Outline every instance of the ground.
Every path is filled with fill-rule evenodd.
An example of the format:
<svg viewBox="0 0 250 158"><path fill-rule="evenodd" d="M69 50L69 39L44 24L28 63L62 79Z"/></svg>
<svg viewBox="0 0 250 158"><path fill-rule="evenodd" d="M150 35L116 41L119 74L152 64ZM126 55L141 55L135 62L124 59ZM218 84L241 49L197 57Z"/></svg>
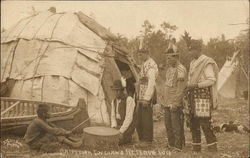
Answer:
<svg viewBox="0 0 250 158"><path fill-rule="evenodd" d="M129 145L121 147L116 150L96 150L88 151L83 148L79 149L71 149L63 147L60 152L51 154L39 153L32 151L27 150L22 144L22 139L14 137L1 137L1 147L2 145L1 153L6 153L11 157L18 157L51 158L80 158L84 157L93 158L109 157L116 158L125 158L132 157L136 158L153 157L161 158L165 157L170 158L247 158L249 155L249 134L243 133L244 134L236 133L217 133L216 135L218 139L218 153L211 153L207 151L204 136L202 138L202 152L197 154L197 153L192 152L191 139L191 135L188 128L185 129L186 141L186 145L184 148L183 152L175 153L171 152L166 148L167 144L166 133L164 125L163 119L159 119L158 121L154 122L154 141L152 145L144 147L139 147L140 143L135 136L133 145ZM230 121L230 120L235 121L247 126L249 129L249 110L247 101L241 100L225 100L221 102L218 110L215 111L213 115L213 124L216 125ZM160 109L154 111L155 113L159 113Z"/></svg>

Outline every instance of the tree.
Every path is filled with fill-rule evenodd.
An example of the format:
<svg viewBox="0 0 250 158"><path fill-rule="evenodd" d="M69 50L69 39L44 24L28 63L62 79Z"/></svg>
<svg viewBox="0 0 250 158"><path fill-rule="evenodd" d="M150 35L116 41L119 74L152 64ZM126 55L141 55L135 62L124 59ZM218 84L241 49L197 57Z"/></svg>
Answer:
<svg viewBox="0 0 250 158"><path fill-rule="evenodd" d="M154 24L153 26L148 20L145 20L142 26L142 29L144 29L140 31L142 34L144 38L150 36L150 35L152 32L154 28Z"/></svg>
<svg viewBox="0 0 250 158"><path fill-rule="evenodd" d="M147 20L145 20L142 26L142 30L140 32L143 38L143 42L144 46L142 47L148 47L149 43L149 39L153 31L154 27L154 25L153 25Z"/></svg>
<svg viewBox="0 0 250 158"><path fill-rule="evenodd" d="M128 38L123 35L122 35L118 33L117 32L117 37L116 44L120 45L121 46L127 48L125 49L129 49L129 47L128 40L129 42Z"/></svg>
<svg viewBox="0 0 250 158"><path fill-rule="evenodd" d="M191 43L191 40L192 38L186 30L182 36L181 34L181 38L177 43L177 45L178 51L180 55L180 60L183 65L188 69L189 69L189 66L192 59L190 55L188 55L188 53L189 49L188 49Z"/></svg>
<svg viewBox="0 0 250 158"><path fill-rule="evenodd" d="M165 60L164 56L164 52L167 48L168 47L168 43L169 41L165 39L165 36L166 34L160 30L152 32L151 36L148 39L148 47L154 60L159 64L157 65L164 64Z"/></svg>
<svg viewBox="0 0 250 158"><path fill-rule="evenodd" d="M245 33L241 32L236 38L235 42L237 49L238 47L241 51L242 64L244 68L245 71L247 72L249 64L249 30Z"/></svg>
<svg viewBox="0 0 250 158"><path fill-rule="evenodd" d="M187 47L189 48L190 44L191 44L191 40L192 38L186 30L185 29L184 35L181 36L182 38L185 42Z"/></svg>
<svg viewBox="0 0 250 158"><path fill-rule="evenodd" d="M167 48L169 43L170 38L172 37L172 33L177 29L177 26L175 25L171 25L171 24L164 21L161 25L161 29L155 30L155 26L151 24L148 20L145 20L142 25L142 28L140 32L142 37L143 37L143 43L144 47L148 48L151 54L151 57L157 62L158 66L163 65L165 65L165 57L164 52ZM139 36L128 41L128 48L132 53L132 55L137 62L138 64L138 58L139 40ZM119 38L119 39L124 42L124 41L120 35Z"/></svg>
<svg viewBox="0 0 250 158"><path fill-rule="evenodd" d="M220 37L214 38L210 38L210 39L206 46L204 46L204 48L203 53L207 55L208 56L212 57L216 62L220 69L224 65L227 56L232 56L233 52L235 51L234 46L234 44L228 41L223 33Z"/></svg>
<svg viewBox="0 0 250 158"><path fill-rule="evenodd" d="M130 40L129 40L128 44L129 50L131 53L131 55L138 65L139 63L138 51L139 49L139 37L136 37L134 38Z"/></svg>
<svg viewBox="0 0 250 158"><path fill-rule="evenodd" d="M163 30L164 30L165 34L165 38L169 40L170 38L171 40L172 34L175 30L177 30L178 27L176 25L172 25L169 23L164 21L161 25L160 25Z"/></svg>

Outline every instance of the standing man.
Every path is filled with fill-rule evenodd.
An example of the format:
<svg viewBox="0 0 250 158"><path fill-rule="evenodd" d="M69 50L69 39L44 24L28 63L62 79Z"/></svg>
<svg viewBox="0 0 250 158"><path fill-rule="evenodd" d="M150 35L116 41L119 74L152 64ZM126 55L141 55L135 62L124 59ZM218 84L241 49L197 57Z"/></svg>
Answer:
<svg viewBox="0 0 250 158"><path fill-rule="evenodd" d="M169 47L165 53L166 55L167 62L169 66L166 72L166 80L164 90L164 99L165 121L165 125L167 132L169 147L177 151L181 151L184 144L185 144L184 129L184 122L182 109L183 107L182 103L182 99L184 95L184 90L186 86L186 84L185 79L187 74L186 69L180 62L179 59L179 54L176 49L173 49L173 47Z"/></svg>
<svg viewBox="0 0 250 158"><path fill-rule="evenodd" d="M140 58L143 62L139 76L140 78L138 90L138 102L137 117L138 115L137 125L136 129L139 137L139 140L144 142L151 143L153 140L153 110L152 105L156 103L156 80L158 73L158 69L157 65L154 60L150 57L148 49L141 49L140 48L139 53Z"/></svg>
<svg viewBox="0 0 250 158"><path fill-rule="evenodd" d="M134 91L134 89L130 87L131 88L126 88L127 92L125 90L125 85L122 84L121 80L115 80L112 87L111 87L115 92L116 96L114 100L112 101L111 106L111 127L119 130L121 137L120 142L119 140L119 145L124 145L132 142L132 134L134 133L135 127L135 115L134 111L135 107L135 102L133 98L131 90L132 91Z"/></svg>
<svg viewBox="0 0 250 158"><path fill-rule="evenodd" d="M193 143L193 150L197 152L201 151L201 127L204 134L207 142L208 150L213 152L217 150L217 140L212 130L211 123L211 110L217 107L217 94L216 87L218 72L218 68L216 62L211 58L206 56L201 53L202 49L202 42L197 40L192 40L190 47L190 55L194 58L190 64L190 68L188 78L188 87L187 96L189 101L190 109L190 127L192 135Z"/></svg>

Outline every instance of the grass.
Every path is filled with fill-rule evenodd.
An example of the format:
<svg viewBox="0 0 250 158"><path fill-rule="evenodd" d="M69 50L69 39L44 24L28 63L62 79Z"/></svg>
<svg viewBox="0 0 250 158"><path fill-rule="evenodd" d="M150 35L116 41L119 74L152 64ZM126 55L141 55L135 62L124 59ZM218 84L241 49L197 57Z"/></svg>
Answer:
<svg viewBox="0 0 250 158"><path fill-rule="evenodd" d="M164 125L163 119L160 120L154 123L154 141L151 146L141 147L135 133L134 136L134 140L133 144L121 147L117 150L102 150L96 149L91 152L84 149L74 149L62 148L61 152L57 153L47 154L46 153L28 152L21 147L19 147L17 142L22 142L21 138L1 138L2 151L9 152L9 156L12 152L13 157L18 157L51 158L84 158L82 157L91 158L130 158L128 157L135 158L153 157L162 158L247 158L249 155L249 134L231 133L218 133L216 134L218 141L218 153L212 153L208 152L206 148L206 144L204 136L202 138L202 152L198 153L192 152L191 139L191 134L187 128L185 130L186 141L186 145L182 152L176 153L171 152L166 148L167 144L166 133ZM237 120L237 122L241 123L249 128L249 108L247 102L243 100L232 100L223 100L220 105L218 109L213 114L214 125L218 125L221 123L225 123L231 120L233 121ZM13 146L8 146L2 142L7 139L13 140ZM18 147L19 150L13 149Z"/></svg>

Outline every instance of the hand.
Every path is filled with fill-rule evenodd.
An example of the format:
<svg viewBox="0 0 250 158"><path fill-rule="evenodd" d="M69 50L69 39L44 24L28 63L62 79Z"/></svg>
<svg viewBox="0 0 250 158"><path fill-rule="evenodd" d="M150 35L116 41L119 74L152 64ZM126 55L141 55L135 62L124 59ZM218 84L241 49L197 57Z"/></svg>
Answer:
<svg viewBox="0 0 250 158"><path fill-rule="evenodd" d="M122 139L123 137L123 133L119 132L119 139Z"/></svg>
<svg viewBox="0 0 250 158"><path fill-rule="evenodd" d="M189 89L193 88L197 88L198 86L197 82L196 84L190 84L186 87Z"/></svg>
<svg viewBox="0 0 250 158"><path fill-rule="evenodd" d="M67 134L69 131L62 128L59 128L62 133L65 133L66 136L66 132Z"/></svg>
<svg viewBox="0 0 250 158"><path fill-rule="evenodd" d="M65 135L67 136L72 134L72 131L65 131Z"/></svg>
<svg viewBox="0 0 250 158"><path fill-rule="evenodd" d="M168 107L170 109L174 106L171 104L169 104L165 107Z"/></svg>
<svg viewBox="0 0 250 158"><path fill-rule="evenodd" d="M178 107L171 104L170 111L175 111L179 108Z"/></svg>
<svg viewBox="0 0 250 158"><path fill-rule="evenodd" d="M147 107L149 105L149 101L145 100L141 100L140 102L142 105L142 107Z"/></svg>
<svg viewBox="0 0 250 158"><path fill-rule="evenodd" d="M183 112L184 114L189 115L190 114L190 110L185 108L184 107Z"/></svg>
<svg viewBox="0 0 250 158"><path fill-rule="evenodd" d="M168 106L170 111L173 107L173 104L169 104L168 103L167 108Z"/></svg>

